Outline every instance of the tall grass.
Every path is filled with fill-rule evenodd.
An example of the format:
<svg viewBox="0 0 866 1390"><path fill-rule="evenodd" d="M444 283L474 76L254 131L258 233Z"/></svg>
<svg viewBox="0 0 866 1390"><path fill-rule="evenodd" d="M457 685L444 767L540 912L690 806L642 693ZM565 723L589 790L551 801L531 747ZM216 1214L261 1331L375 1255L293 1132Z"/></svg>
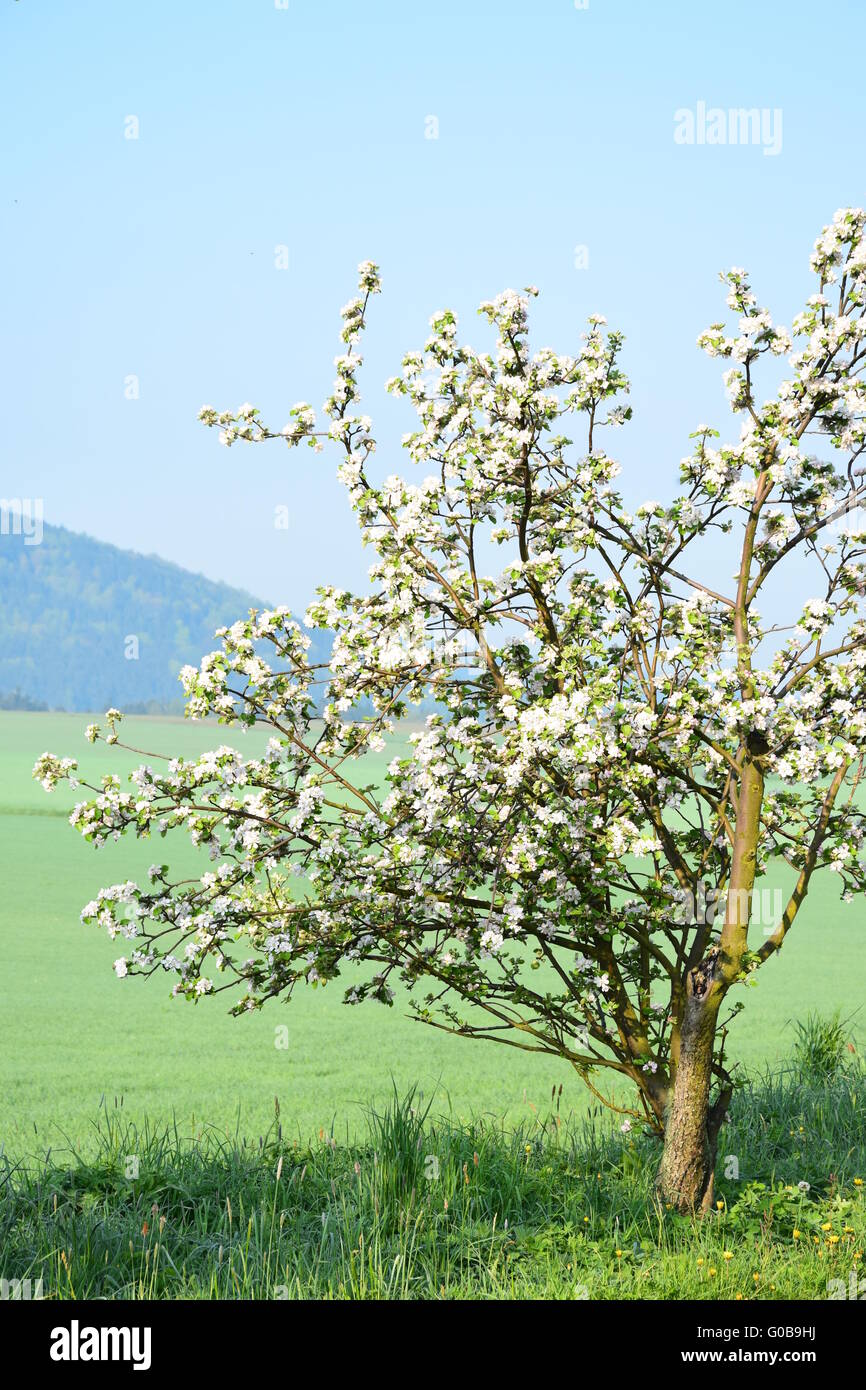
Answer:
<svg viewBox="0 0 866 1390"><path fill-rule="evenodd" d="M794 1021L795 1038L793 1052L794 1067L807 1082L820 1083L832 1082L850 1066L855 1065L856 1048L850 1037L850 1027L854 1016L842 1018L840 1011L836 1010L828 1016L812 1011L803 1019Z"/></svg>
<svg viewBox="0 0 866 1390"><path fill-rule="evenodd" d="M210 1130L186 1137L175 1128L137 1128L110 1111L100 1120L97 1156L87 1160L71 1148L0 1168L0 1277L41 1281L48 1298L354 1298L826 1298L830 1278L848 1279L866 1250L866 1088L861 1068L843 1067L826 1083L808 1082L799 1069L754 1080L739 1092L720 1144L717 1209L704 1221L683 1218L658 1203L653 1184L658 1152L650 1137L620 1134L598 1110L579 1123L563 1122L556 1113L512 1129L484 1117L468 1124L436 1115L416 1090L369 1114L366 1139L349 1145L324 1132L306 1144L284 1138L278 1118L255 1146Z"/></svg>

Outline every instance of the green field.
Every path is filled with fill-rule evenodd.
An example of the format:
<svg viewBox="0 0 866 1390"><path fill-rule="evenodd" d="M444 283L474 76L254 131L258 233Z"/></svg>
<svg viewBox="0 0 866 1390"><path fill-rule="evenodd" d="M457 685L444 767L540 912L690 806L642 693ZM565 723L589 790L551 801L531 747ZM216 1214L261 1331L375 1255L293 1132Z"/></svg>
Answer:
<svg viewBox="0 0 866 1390"><path fill-rule="evenodd" d="M194 1006L170 998L167 981L116 980L111 967L118 945L79 922L79 909L106 883L141 875L155 859L194 864L194 853L179 841L169 853L161 842L121 842L96 852L65 823L73 795L66 788L48 797L30 777L33 760L46 749L76 757L94 781L107 770L134 766L142 759L84 742L85 715L0 713L0 852L2 856L0 959L4 1039L0 1093L0 1135L7 1154L40 1154L71 1139L87 1148L102 1106L133 1120L176 1121L185 1134L207 1125L255 1139L268 1128L278 1096L284 1133L305 1140L320 1130L363 1132L363 1105L384 1100L394 1080L401 1095L415 1082L434 1104L433 1115L450 1111L459 1120L486 1114L512 1122L547 1113L552 1086L563 1082L562 1113L585 1113L588 1098L578 1079L562 1064L447 1036L407 1019L398 999L393 1010L370 1004L355 1010L342 1006L342 985L300 991L289 1008L273 1005L256 1015L233 1020L221 998ZM866 972L866 940L862 905L840 905L834 875L819 879L779 959L768 963L730 1034L729 1053L751 1068L774 1064L792 1049L791 1019L811 1011L852 1013L861 1003ZM226 741L251 754L261 736L178 720L135 718L124 723L125 738L142 749L189 754ZM387 757L365 762L364 782L381 776ZM289 1028L289 1049L275 1048L275 1029L282 1024ZM853 1031L864 1040L864 1019L856 1018Z"/></svg>

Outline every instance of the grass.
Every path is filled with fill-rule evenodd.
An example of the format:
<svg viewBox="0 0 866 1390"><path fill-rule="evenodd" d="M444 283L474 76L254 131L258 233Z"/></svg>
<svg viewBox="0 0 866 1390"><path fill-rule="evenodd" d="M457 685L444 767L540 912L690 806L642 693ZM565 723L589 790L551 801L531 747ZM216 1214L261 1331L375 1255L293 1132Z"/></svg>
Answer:
<svg viewBox="0 0 866 1390"><path fill-rule="evenodd" d="M30 777L31 764L45 748L77 756L94 781L107 770L131 768L142 758L83 741L84 715L1 712L0 717L0 851L4 889L0 906L0 977L3 981L4 1046L0 1068L0 1140L11 1155L54 1144L65 1134L77 1147L96 1146L94 1122L115 1105L131 1123L167 1123L175 1114L185 1131L195 1132L203 1117L222 1134L264 1135L279 1095L285 1129L300 1137L332 1125L335 1115L350 1133L363 1133L362 1102L385 1103L392 1075L402 1093L416 1080L440 1108L447 1092L454 1117L467 1123L488 1112L515 1126L541 1112L553 1085L563 1084L562 1117L585 1115L590 1098L577 1076L561 1064L508 1049L485 1048L422 1027L406 1017L399 998L394 1009L342 1007L342 981L323 990L300 990L288 1010L273 1004L257 1015L232 1020L220 999L194 1007L171 999L163 981L117 981L110 968L118 948L100 932L80 925L78 912L103 884L141 875L157 857L194 872L201 863L186 843L123 841L97 853L70 829L65 818L74 795L65 790L48 797ZM728 1037L728 1054L751 1068L777 1063L793 1045L793 1020L803 1004L825 1014L837 1006L845 1016L857 1010L866 951L861 906L839 904L834 875L824 875L809 898L781 956L762 971ZM191 754L225 740L251 754L262 735L180 720L140 717L125 722L127 737L141 748ZM380 778L393 749L364 765L364 780ZM277 1047L276 1029L288 1027L288 1048ZM862 1016L856 1016L850 1031L862 1043Z"/></svg>
<svg viewBox="0 0 866 1390"><path fill-rule="evenodd" d="M798 1070L755 1081L739 1093L723 1137L718 1179L719 1207L703 1222L677 1216L659 1204L652 1189L658 1147L646 1136L622 1136L598 1112L563 1120L551 1106L545 1116L516 1126L436 1115L413 1089L368 1112L364 1132L350 1143L329 1131L304 1144L285 1138L277 1115L267 1134L253 1145L210 1128L186 1136L175 1126L138 1128L114 1109L103 1110L95 1153L83 1157L72 1147L0 1167L0 1243L3 1277L38 1280L46 1298L431 1299L760 1299L827 1298L829 1281L859 1277L866 1241L866 1114L863 1070L849 1065L830 1083L805 1085Z"/></svg>

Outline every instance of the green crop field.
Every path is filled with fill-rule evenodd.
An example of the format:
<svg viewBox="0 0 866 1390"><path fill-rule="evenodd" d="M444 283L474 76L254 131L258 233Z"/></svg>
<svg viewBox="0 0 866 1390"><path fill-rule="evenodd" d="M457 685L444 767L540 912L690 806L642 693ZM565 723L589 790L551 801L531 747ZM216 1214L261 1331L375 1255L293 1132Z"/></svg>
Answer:
<svg viewBox="0 0 866 1390"><path fill-rule="evenodd" d="M44 750L75 756L92 781L110 769L129 769L143 759L84 741L85 716L8 712L0 714L0 850L2 857L0 956L4 1021L0 1129L6 1153L36 1155L71 1140L86 1149L102 1106L133 1120L176 1121L186 1134L209 1125L255 1139L267 1129L279 1097L283 1130L304 1140L321 1129L343 1136L363 1130L363 1106L387 1096L394 1080L401 1094L416 1083L437 1114L450 1110L456 1119L488 1114L513 1122L547 1112L552 1087L563 1083L562 1112L584 1113L589 1093L563 1064L448 1036L409 1020L399 998L391 1010L372 1003L355 1010L342 1005L342 984L301 990L288 1008L274 1003L256 1016L229 1018L224 996L195 1006L170 998L167 979L117 981L110 966L120 950L102 933L80 925L79 910L104 884L141 875L155 859L193 867L196 855L184 842L123 841L96 852L65 821L74 795L66 788L49 796L30 778L33 761ZM841 905L832 874L819 879L783 952L762 971L745 1014L733 1023L729 1054L751 1069L774 1064L792 1049L791 1019L808 1011L853 1013L861 1003L866 972L866 936L862 905ZM260 734L170 719L132 718L123 724L125 739L146 751L190 754L226 741L249 753L262 742ZM364 761L363 782L380 780L392 751ZM278 1048L276 1029L288 1027L288 1048ZM858 1015L852 1029L863 1039L864 1023Z"/></svg>

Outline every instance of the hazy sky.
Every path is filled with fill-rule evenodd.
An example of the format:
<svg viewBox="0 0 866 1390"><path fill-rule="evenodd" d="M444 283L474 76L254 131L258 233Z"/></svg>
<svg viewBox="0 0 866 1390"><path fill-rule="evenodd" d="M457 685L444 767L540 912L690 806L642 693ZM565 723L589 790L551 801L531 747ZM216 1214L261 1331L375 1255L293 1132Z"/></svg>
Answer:
<svg viewBox="0 0 866 1390"><path fill-rule="evenodd" d="M267 599L303 607L318 582L361 585L370 561L335 473L337 455L270 446L224 449L195 419L202 403L233 408L250 399L278 429L297 399L320 406L331 387L341 305L354 293L356 263L368 257L381 263L384 291L368 318L364 407L376 422L386 471L412 470L394 445L410 420L381 390L405 350L422 344L430 313L446 305L458 311L468 342L484 347L489 331L475 315L476 304L504 288L536 284L534 345L574 351L587 313L600 312L624 332L635 419L606 443L624 465L630 498L666 497L694 425L706 419L733 435L717 364L697 352L695 335L723 312L717 271L734 263L752 269L757 297L786 325L813 285L807 267L812 240L839 205L865 202L861 64L866 17L864 0L716 0L592 0L581 10L570 0L390 0L277 0L87 0L71 3L2 0L0 12L0 215L4 495L43 498L46 519L243 586ZM674 112L707 108L762 108L775 124L757 144L678 144ZM274 529L274 508L290 507L289 530ZM288 270L274 264L278 246L288 247ZM139 399L125 398L131 376L138 377Z"/></svg>

